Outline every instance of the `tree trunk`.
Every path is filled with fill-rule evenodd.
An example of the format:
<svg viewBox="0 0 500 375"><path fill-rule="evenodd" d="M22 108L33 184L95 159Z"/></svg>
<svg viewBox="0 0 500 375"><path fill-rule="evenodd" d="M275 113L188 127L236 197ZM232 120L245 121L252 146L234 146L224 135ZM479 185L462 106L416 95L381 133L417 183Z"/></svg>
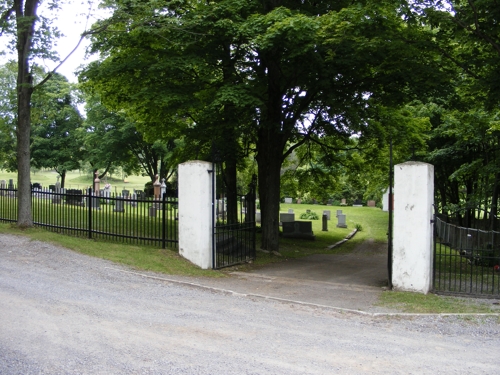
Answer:
<svg viewBox="0 0 500 375"><path fill-rule="evenodd" d="M280 198L280 176L282 152L277 152L277 150L282 150L278 147L270 147L263 142L259 142L258 152L257 156L258 164L259 186L259 198L261 213L262 239L261 248L270 251L279 251L279 220Z"/></svg>
<svg viewBox="0 0 500 375"><path fill-rule="evenodd" d="M65 180L67 173L67 171L65 170L63 171L62 171L60 175L61 177L61 188L64 188L65 186Z"/></svg>
<svg viewBox="0 0 500 375"><path fill-rule="evenodd" d="M225 163L224 178L226 187L227 209L227 220L228 224L233 224L238 222L238 208L237 185L237 171L236 160L233 158L229 158Z"/></svg>
<svg viewBox="0 0 500 375"><path fill-rule="evenodd" d="M26 0L23 5L23 0L15 0L17 36L18 67L17 86L18 122L16 131L17 141L18 187L18 218L17 225L20 227L29 227L33 226L31 199L30 166L30 141L31 119L31 98L33 91L33 83L29 65L32 48L32 39L36 17L37 7L40 0Z"/></svg>

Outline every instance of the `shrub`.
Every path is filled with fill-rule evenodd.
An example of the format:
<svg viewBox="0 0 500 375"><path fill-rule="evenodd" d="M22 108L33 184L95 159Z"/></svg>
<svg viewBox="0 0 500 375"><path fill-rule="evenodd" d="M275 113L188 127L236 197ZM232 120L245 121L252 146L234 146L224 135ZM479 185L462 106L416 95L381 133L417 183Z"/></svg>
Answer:
<svg viewBox="0 0 500 375"><path fill-rule="evenodd" d="M319 220L319 216L314 212L311 211L311 212L302 213L300 216L300 219L313 220Z"/></svg>

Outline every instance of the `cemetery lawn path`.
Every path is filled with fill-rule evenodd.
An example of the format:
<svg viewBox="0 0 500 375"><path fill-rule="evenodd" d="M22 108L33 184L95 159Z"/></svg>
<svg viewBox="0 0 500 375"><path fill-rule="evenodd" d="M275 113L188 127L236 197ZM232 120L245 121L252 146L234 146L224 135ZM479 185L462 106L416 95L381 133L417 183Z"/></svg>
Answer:
<svg viewBox="0 0 500 375"><path fill-rule="evenodd" d="M285 374L390 374L403 373L434 374L438 373L491 374L498 372L500 344L500 325L497 318L477 318L470 320L453 317L428 316L408 317L370 316L337 311L316 306L290 303L198 287L167 280L165 275L154 274L142 275L130 269L104 260L83 255L60 247L18 236L0 234L0 373L4 375L21 374Z"/></svg>

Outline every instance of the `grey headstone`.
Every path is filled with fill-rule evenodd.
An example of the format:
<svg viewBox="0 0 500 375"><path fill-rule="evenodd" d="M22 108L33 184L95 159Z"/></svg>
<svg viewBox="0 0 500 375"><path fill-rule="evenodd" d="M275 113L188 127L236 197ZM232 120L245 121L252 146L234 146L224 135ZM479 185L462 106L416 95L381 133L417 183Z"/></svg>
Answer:
<svg viewBox="0 0 500 375"><path fill-rule="evenodd" d="M346 216L345 214L337 215L338 221L337 227L342 228L347 228L346 220Z"/></svg>
<svg viewBox="0 0 500 375"><path fill-rule="evenodd" d="M118 196L116 200L115 201L115 205L114 212L124 212L124 201L122 196Z"/></svg>
<svg viewBox="0 0 500 375"><path fill-rule="evenodd" d="M285 197L285 200L284 198L285 203L290 204L293 202L293 198Z"/></svg>
<svg viewBox="0 0 500 375"><path fill-rule="evenodd" d="M322 214L327 216L327 220L330 220L331 218L331 211L329 210L325 210L322 212L324 213Z"/></svg>

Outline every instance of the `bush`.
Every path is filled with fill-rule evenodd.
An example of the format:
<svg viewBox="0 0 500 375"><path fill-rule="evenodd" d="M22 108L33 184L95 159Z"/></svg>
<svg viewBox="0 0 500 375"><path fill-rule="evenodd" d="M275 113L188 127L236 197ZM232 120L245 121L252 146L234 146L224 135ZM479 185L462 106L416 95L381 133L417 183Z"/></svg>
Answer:
<svg viewBox="0 0 500 375"><path fill-rule="evenodd" d="M314 212L311 211L311 212L302 213L300 216L300 219L313 220L319 220L319 216Z"/></svg>

